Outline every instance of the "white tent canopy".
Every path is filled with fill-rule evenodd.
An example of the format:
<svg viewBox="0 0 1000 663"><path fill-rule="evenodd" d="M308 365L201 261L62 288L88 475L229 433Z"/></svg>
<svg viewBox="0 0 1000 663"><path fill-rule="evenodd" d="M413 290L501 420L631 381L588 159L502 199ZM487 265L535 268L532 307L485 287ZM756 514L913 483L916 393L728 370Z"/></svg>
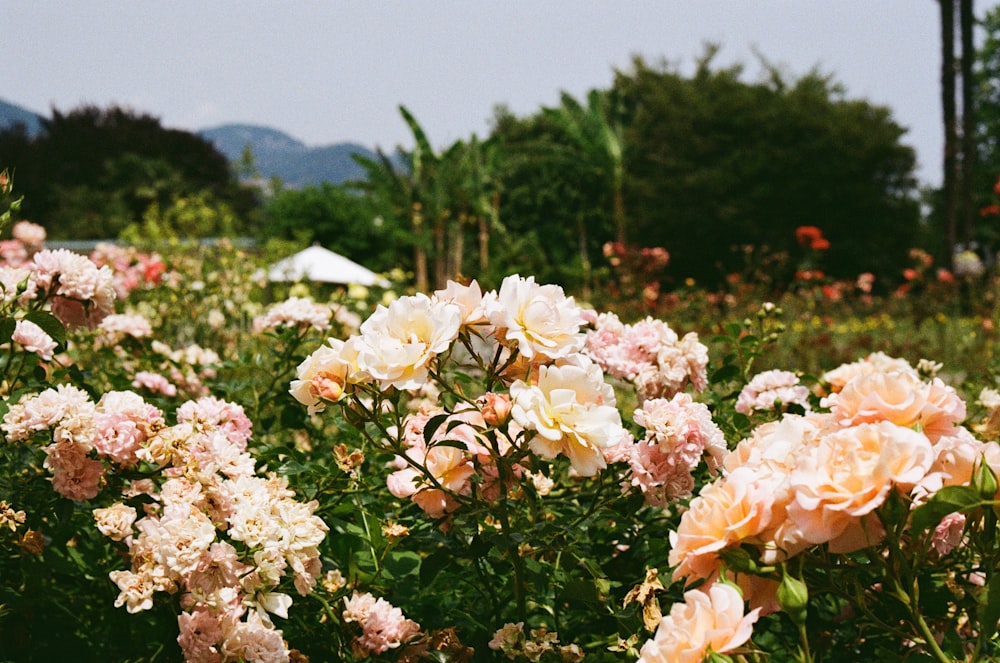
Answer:
<svg viewBox="0 0 1000 663"><path fill-rule="evenodd" d="M267 275L269 281L283 281L287 282L304 281L311 281L344 284L356 284L366 286L378 285L384 287L388 287L388 282L370 270L336 253L318 245L314 245L268 266Z"/></svg>

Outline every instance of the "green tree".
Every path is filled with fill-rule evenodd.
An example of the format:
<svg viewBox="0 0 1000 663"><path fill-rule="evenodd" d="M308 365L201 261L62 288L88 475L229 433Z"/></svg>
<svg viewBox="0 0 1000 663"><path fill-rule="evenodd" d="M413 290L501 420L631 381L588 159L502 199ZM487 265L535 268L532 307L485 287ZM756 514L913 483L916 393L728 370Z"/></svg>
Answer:
<svg viewBox="0 0 1000 663"><path fill-rule="evenodd" d="M609 194L616 241L623 245L627 244L628 236L624 194L625 174L625 150L624 131L619 100L616 90L602 91L594 89L588 93L586 107L566 92L561 94L561 106L554 108L543 108L543 113L561 131L565 132L585 163L593 168Z"/></svg>
<svg viewBox="0 0 1000 663"><path fill-rule="evenodd" d="M981 209L997 202L994 186L1000 177L1000 5L987 10L979 23L983 37L981 44L976 52L975 85L977 163L975 182L975 208ZM996 216L987 223L979 224L976 230L976 239L995 250L1000 246L1000 228L996 227Z"/></svg>
<svg viewBox="0 0 1000 663"><path fill-rule="evenodd" d="M606 183L601 181L602 173L588 161L580 158L579 148L548 113L542 112L519 119L502 106L495 111L491 136L500 155L498 170L503 189L503 220L506 242L497 249L493 259L505 266L508 273L534 274L540 281L558 283L574 291L586 293L593 277L591 266L601 254L601 246L615 237Z"/></svg>
<svg viewBox="0 0 1000 663"><path fill-rule="evenodd" d="M905 130L893 121L889 109L845 98L842 87L815 71L788 83L776 68L765 63L765 81L744 83L740 65L714 71L710 65L715 51L711 48L689 79L667 68L651 68L639 58L630 73L619 73L615 81L628 113L629 178L626 190L637 236L643 237L646 244L666 247L671 255L669 274L676 279L692 277L704 283L718 283L725 274L744 269L745 246L777 253L794 247L796 226L818 225L832 243L825 267L836 276L851 277L868 270L881 276L899 273L918 224L913 150L899 142Z"/></svg>
<svg viewBox="0 0 1000 663"><path fill-rule="evenodd" d="M163 128L157 118L115 107L100 109L94 106L84 106L67 113L53 110L51 119L43 120L41 133L32 138L20 131L0 132L0 163L14 170L19 192L25 195L24 216L47 226L50 236L56 238L114 237L128 224L141 221L146 211L155 203L164 209L175 196L206 195L229 206L243 225L259 204L253 191L238 184L225 157L206 141L190 132Z"/></svg>
<svg viewBox="0 0 1000 663"><path fill-rule="evenodd" d="M266 231L265 237L318 243L334 251L342 254L378 272L387 272L396 267L407 268L405 245L407 238L405 231L383 217L377 212L373 199L348 185L326 184L279 191L267 202L263 213Z"/></svg>

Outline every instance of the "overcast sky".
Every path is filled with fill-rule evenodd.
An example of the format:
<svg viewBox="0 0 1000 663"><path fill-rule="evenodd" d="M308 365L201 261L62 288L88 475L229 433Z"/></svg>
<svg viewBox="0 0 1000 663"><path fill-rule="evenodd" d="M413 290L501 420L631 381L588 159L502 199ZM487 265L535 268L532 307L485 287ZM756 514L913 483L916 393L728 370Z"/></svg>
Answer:
<svg viewBox="0 0 1000 663"><path fill-rule="evenodd" d="M745 63L749 81L760 74L753 50L797 76L817 67L843 84L849 96L891 107L895 120L910 131L903 140L917 149L921 180L940 183L942 131L940 127L938 5L935 0L508 0L343 0L282 2L211 0L65 2L54 0L0 0L0 98L48 116L51 107L66 111L86 102L104 107L113 103L158 116L166 127L197 130L234 122L273 126L312 146L348 141L388 150L413 144L396 106L403 103L415 114L436 146L488 132L494 107L503 103L519 116L556 103L562 89L580 98L590 89L609 87L616 69L628 70L634 54L654 63L664 58L687 73L707 41L722 45L718 64ZM978 0L979 13L997 0Z"/></svg>

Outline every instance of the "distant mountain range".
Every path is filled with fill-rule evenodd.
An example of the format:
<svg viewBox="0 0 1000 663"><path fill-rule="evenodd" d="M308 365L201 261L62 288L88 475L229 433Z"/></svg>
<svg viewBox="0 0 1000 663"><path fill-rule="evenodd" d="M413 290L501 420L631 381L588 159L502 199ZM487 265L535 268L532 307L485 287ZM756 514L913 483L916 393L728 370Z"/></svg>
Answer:
<svg viewBox="0 0 1000 663"><path fill-rule="evenodd" d="M24 126L29 135L33 135L41 130L41 116L33 112L18 106L0 100L0 130L5 130L20 124Z"/></svg>
<svg viewBox="0 0 1000 663"><path fill-rule="evenodd" d="M373 159L376 155L372 150L355 143L342 143L319 147L310 147L281 131L269 127L240 124L227 124L195 132L211 143L232 162L238 162L243 155L245 147L249 147L253 155L255 168L263 179L278 177L286 186L299 187L327 182L335 184L364 178L364 170L350 156L357 153ZM22 124L31 136L42 130L42 116L19 106L0 100L0 131Z"/></svg>

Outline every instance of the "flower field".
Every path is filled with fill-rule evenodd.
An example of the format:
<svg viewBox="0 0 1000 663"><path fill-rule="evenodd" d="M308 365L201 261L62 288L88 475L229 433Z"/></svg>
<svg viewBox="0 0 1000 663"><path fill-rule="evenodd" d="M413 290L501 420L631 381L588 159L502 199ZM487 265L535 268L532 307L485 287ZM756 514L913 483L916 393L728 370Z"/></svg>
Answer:
<svg viewBox="0 0 1000 663"><path fill-rule="evenodd" d="M875 294L868 275L844 284L805 274L781 294L735 276L721 292L702 292L693 284L668 294L610 288L587 303L527 275L509 275L492 290L470 280L426 293L265 284L256 257L231 248L168 247L157 253L105 245L89 256L45 248L45 229L20 221L0 247L2 382L0 470L0 661L245 661L986 661L1000 656L1000 545L997 538L1000 407L994 353L997 319L993 280L938 272L919 253L903 287Z"/></svg>

